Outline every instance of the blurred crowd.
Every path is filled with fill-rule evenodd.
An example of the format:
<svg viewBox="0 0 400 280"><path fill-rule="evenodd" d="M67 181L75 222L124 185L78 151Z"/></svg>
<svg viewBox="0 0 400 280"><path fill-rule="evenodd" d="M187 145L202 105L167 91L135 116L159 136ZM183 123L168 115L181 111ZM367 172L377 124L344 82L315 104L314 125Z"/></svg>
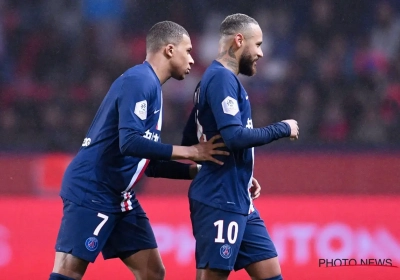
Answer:
<svg viewBox="0 0 400 280"><path fill-rule="evenodd" d="M219 25L226 15L238 12L246 13L258 21L264 32L263 46L264 56L257 64L258 74L253 77L240 77L249 94L252 105L254 126L259 127L288 118L297 119L300 125L300 140L295 144L300 147L322 147L335 145L353 147L400 147L400 1L349 1L345 0L283 1L234 1L210 0L172 1L140 0L87 0L75 1L29 0L0 0L0 151L59 151L74 152L79 149L99 105L114 79L130 67L143 61L145 57L145 34L155 22L168 19L183 25L191 35L195 64L191 73L184 81L168 81L164 86L163 142L178 144L180 140L185 120L191 110L193 91L204 70L217 55Z"/></svg>

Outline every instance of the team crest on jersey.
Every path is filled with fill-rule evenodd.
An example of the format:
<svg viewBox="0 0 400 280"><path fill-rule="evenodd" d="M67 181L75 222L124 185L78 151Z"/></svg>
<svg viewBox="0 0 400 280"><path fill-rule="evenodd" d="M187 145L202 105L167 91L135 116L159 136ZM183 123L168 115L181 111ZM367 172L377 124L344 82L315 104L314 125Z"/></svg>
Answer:
<svg viewBox="0 0 400 280"><path fill-rule="evenodd" d="M89 237L85 242L85 247L86 245L87 250L91 251L95 251L98 247L98 242L97 238L93 237Z"/></svg>
<svg viewBox="0 0 400 280"><path fill-rule="evenodd" d="M222 107L225 114L228 114L233 116L237 114L239 111L239 109L237 101L233 98L229 96L222 101Z"/></svg>
<svg viewBox="0 0 400 280"><path fill-rule="evenodd" d="M138 102L135 105L134 113L142 120L145 120L147 117L147 101L145 100Z"/></svg>
<svg viewBox="0 0 400 280"><path fill-rule="evenodd" d="M230 245L226 244L222 246L221 245L220 251L220 255L225 259L227 259L231 257L232 253L232 249Z"/></svg>

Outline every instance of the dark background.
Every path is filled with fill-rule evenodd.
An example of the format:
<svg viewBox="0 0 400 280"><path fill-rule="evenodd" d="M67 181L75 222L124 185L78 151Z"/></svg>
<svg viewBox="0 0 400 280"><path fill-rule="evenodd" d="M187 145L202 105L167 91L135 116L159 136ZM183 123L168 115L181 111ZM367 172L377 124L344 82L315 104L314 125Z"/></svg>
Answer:
<svg viewBox="0 0 400 280"><path fill-rule="evenodd" d="M297 119L301 128L300 140L295 143L283 141L268 146L262 149L337 150L350 151L399 150L400 143L400 1L333 1L327 0L305 1L226 1L218 0L168 1L86 0L82 1L15 0L0 2L0 152L63 152L74 153L79 149L98 106L114 79L130 67L143 61L145 57L145 33L158 21L171 20L183 25L191 35L195 64L191 73L183 82L169 80L164 86L164 107L163 142L176 144L180 142L182 129L192 105L192 93L203 71L216 55L220 22L229 14L239 12L248 14L258 21L264 32L264 57L258 62L258 74L252 78L241 77L252 101L254 126L258 127L289 118Z"/></svg>

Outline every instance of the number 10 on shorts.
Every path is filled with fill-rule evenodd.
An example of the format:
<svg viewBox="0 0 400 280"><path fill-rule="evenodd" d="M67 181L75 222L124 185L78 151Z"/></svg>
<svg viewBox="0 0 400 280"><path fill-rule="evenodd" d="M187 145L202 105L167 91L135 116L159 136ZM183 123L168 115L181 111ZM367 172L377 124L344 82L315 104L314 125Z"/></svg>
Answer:
<svg viewBox="0 0 400 280"><path fill-rule="evenodd" d="M229 243L232 244L234 244L236 242L238 233L238 226L237 222L233 221L229 223L227 230L227 236L226 234ZM218 227L217 228L217 238L215 238L215 243L225 243L225 239L223 238L224 220L219 220L215 222L214 221L214 226Z"/></svg>

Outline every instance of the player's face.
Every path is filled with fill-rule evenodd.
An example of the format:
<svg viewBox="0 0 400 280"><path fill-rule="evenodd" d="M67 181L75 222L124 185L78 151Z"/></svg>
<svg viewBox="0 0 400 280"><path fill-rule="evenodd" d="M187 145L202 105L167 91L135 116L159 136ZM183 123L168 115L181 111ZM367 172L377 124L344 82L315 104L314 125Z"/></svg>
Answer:
<svg viewBox="0 0 400 280"><path fill-rule="evenodd" d="M262 33L261 29L258 25L254 25L250 35L245 41L244 49L241 55L239 62L239 73L248 76L252 76L256 74L256 62L259 58L263 57L263 53L261 48L262 40Z"/></svg>
<svg viewBox="0 0 400 280"><path fill-rule="evenodd" d="M171 75L174 78L178 80L183 80L187 74L191 73L190 72L191 66L194 62L194 61L190 53L192 49L191 41L189 37L187 35L183 35L183 39L181 41L175 48L175 50L172 58L171 59L171 66L172 70Z"/></svg>

